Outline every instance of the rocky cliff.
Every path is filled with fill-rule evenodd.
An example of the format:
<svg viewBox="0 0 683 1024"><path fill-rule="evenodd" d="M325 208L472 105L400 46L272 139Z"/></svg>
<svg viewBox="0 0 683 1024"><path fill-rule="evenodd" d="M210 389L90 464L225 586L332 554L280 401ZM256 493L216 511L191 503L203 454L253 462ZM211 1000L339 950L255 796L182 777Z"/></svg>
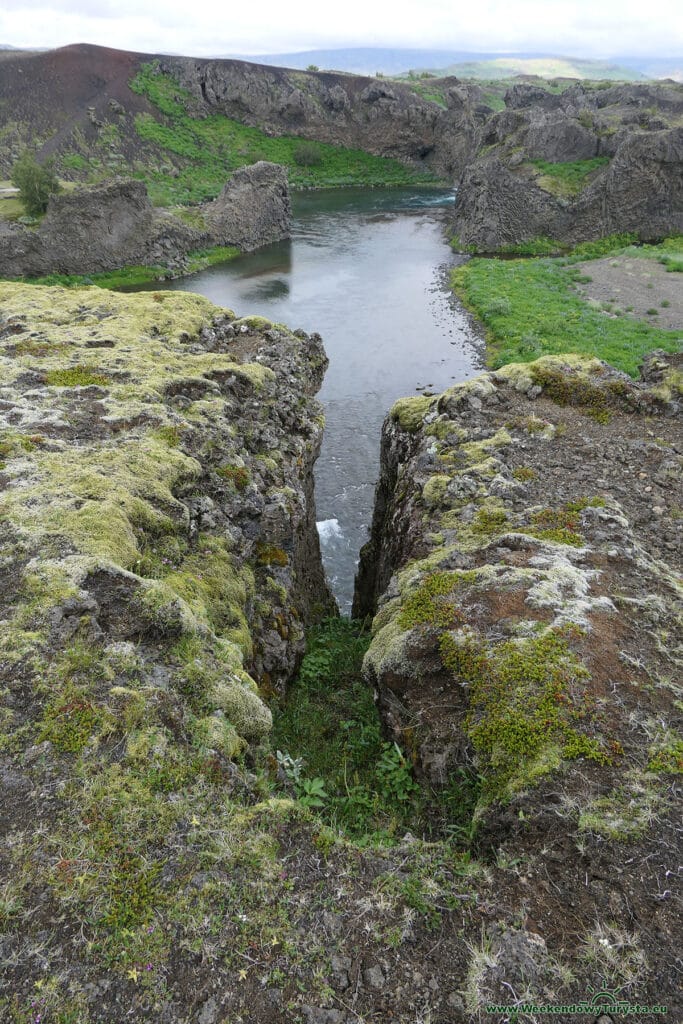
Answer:
<svg viewBox="0 0 683 1024"><path fill-rule="evenodd" d="M160 61L160 70L174 77L194 96L199 108L222 113L231 118L276 134L290 134L365 150L374 154L425 164L447 180L462 171L469 154L476 129L491 111L484 103L482 90L478 86L461 83L455 78L438 81L438 91L443 91L443 103L424 98L408 83L332 72L304 72L258 65L240 61L163 57Z"/></svg>
<svg viewBox="0 0 683 1024"><path fill-rule="evenodd" d="M679 941L672 886L675 842L676 776L683 768L676 680L682 666L675 638L680 611L681 495L681 361L650 358L642 381L635 382L595 359L566 356L504 367L433 397L406 398L395 405L383 429L381 476L371 540L362 553L354 612L374 615L372 642L363 667L368 683L375 688L386 727L432 785L448 787L475 774L480 791L472 822L475 850L500 864L519 865L497 893L496 924L482 925L491 955L479 964L480 994L493 1001L510 1002L519 982L540 1003L565 971L564 993L579 995L589 946L612 961L610 987L645 1003L676 1003L672 970ZM526 946L527 981L511 976L499 943Z"/></svg>
<svg viewBox="0 0 683 1024"><path fill-rule="evenodd" d="M461 246L491 252L540 238L553 240L561 247L619 232L630 232L647 241L683 230L683 88L672 85L621 86L596 90L577 85L556 96L536 87L514 86L506 95L506 110L492 116L479 132L475 156L466 168L459 183L453 226Z"/></svg>
<svg viewBox="0 0 683 1024"><path fill-rule="evenodd" d="M235 245L244 250L250 250L289 235L291 212L286 170L278 165L260 162L235 171L214 203L192 209L191 221L184 220L170 211L152 208L143 182L118 179L95 186L52 196L45 217L36 229L0 220L0 276L38 276L52 273L85 274L139 264L181 269L186 255L193 250L213 246Z"/></svg>

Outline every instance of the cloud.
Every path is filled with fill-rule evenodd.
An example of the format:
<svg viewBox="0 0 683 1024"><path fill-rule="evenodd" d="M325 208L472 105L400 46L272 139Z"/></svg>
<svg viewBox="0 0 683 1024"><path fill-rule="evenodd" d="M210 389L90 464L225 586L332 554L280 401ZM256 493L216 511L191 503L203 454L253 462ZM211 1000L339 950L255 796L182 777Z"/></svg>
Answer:
<svg viewBox="0 0 683 1024"><path fill-rule="evenodd" d="M148 0L142 9L139 0L3 0L0 15L0 42L12 45L50 47L83 41L147 52L171 52L205 55L224 53L260 53L346 46L426 47L478 51L534 51L591 56L622 54L673 55L683 52L683 23L676 0L601 0L478 0L474 5L456 4L451 0L424 0L420 8L403 0L379 0L371 5L365 0L349 0L341 7L321 4L319 0L260 0L257 5L225 4L210 0L194 9L183 0Z"/></svg>

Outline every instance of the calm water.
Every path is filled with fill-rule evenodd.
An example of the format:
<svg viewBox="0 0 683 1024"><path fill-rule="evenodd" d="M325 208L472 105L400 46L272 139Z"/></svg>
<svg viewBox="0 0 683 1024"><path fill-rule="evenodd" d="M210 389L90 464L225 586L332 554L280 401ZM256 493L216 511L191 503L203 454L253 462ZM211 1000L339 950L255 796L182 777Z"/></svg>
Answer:
<svg viewBox="0 0 683 1024"><path fill-rule="evenodd" d="M478 348L466 318L446 288L447 269L459 262L443 239L443 219L452 194L388 189L315 192L295 197L293 238L169 285L176 289L198 292L241 315L256 314L322 335L330 363L320 396L326 415L325 438L316 471L317 516L326 569L342 612L350 611L358 552L368 535L379 463L380 430L384 416L397 397L419 393L418 388L438 391L477 372L481 364Z"/></svg>

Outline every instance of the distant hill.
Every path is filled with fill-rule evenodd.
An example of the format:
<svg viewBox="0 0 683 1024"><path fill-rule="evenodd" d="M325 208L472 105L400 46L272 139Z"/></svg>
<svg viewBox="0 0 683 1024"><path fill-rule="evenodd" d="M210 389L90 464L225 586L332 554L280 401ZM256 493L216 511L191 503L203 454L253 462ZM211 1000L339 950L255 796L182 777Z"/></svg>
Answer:
<svg viewBox="0 0 683 1024"><path fill-rule="evenodd" d="M412 71L428 71L441 75L454 75L492 80L520 75L538 75L542 77L564 77L634 81L649 78L673 78L683 81L683 58L618 57L611 61L582 59L537 53L503 53L391 48L346 48L248 56L234 54L230 56L266 65L302 69L314 65L322 69L362 74L402 75Z"/></svg>
<svg viewBox="0 0 683 1024"><path fill-rule="evenodd" d="M646 80L647 76L638 70L611 62L560 57L534 57L510 56L491 59L459 61L444 67L435 67L427 69L440 76L453 75L459 77L493 80L532 75L547 79L560 78L630 81Z"/></svg>

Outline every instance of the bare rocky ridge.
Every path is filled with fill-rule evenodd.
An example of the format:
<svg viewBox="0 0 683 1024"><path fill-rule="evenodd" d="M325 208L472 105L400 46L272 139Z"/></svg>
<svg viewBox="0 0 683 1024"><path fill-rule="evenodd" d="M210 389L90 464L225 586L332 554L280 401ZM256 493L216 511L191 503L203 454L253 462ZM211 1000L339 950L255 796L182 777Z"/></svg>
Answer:
<svg viewBox="0 0 683 1024"><path fill-rule="evenodd" d="M527 866L501 894L501 906L516 906L528 929L529 990L539 993L551 983L549 962L534 956L548 945L577 978L590 922L608 922L642 952L637 1001L677 1005L673 969L682 936L674 911L673 865L678 844L673 825L681 767L678 626L679 622L683 445L681 429L681 359L649 358L642 381L635 382L595 359L546 356L530 365L510 365L450 389L438 397L400 400L384 424L381 472L371 540L362 553L354 613L374 614L373 639L363 667L389 733L410 753L419 772L445 787L459 773L476 772L483 782L474 818L474 843L481 856L518 859ZM497 982L514 983L503 968Z"/></svg>
<svg viewBox="0 0 683 1024"><path fill-rule="evenodd" d="M558 248L620 232L634 232L641 240L654 240L683 230L683 88L674 84L619 86L596 91L577 84L557 96L535 86L514 86L506 95L506 110L492 116L478 134L476 153L460 179L454 217L454 230L462 247L491 252L541 238L557 241ZM576 194L564 191L559 180L541 173L530 161L558 164L585 161L600 157L610 161L589 173Z"/></svg>
<svg viewBox="0 0 683 1024"><path fill-rule="evenodd" d="M261 162L236 170L215 202L194 209L191 224L170 212L152 208L143 182L121 179L55 196L50 199L46 216L36 230L18 224L0 221L0 274L10 277L35 276L52 273L83 274L114 269L127 265L160 265L175 271L181 270L189 251L211 246L236 246L247 251L288 236L291 214L286 170L278 165Z"/></svg>

